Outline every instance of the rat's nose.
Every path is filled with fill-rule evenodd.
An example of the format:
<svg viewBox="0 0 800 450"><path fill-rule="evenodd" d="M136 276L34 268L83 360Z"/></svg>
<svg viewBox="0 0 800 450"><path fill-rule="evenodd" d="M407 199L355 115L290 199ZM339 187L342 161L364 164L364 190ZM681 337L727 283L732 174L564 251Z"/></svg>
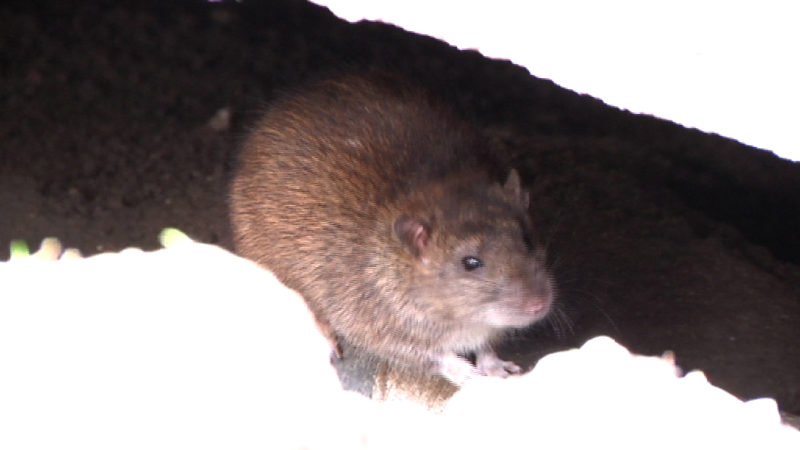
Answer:
<svg viewBox="0 0 800 450"><path fill-rule="evenodd" d="M530 292L522 309L527 313L533 315L539 318L543 317L548 313L553 302L555 294L554 283L549 275L540 270L537 270L530 286Z"/></svg>

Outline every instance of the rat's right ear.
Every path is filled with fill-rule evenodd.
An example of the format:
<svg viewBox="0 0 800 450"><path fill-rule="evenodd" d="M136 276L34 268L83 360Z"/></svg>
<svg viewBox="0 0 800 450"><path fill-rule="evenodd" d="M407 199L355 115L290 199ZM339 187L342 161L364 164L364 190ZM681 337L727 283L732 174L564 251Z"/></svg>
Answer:
<svg viewBox="0 0 800 450"><path fill-rule="evenodd" d="M403 215L394 222L394 232L399 239L410 252L414 256L424 261L424 254L430 242L430 237L431 233L430 226L426 223L418 219Z"/></svg>
<svg viewBox="0 0 800 450"><path fill-rule="evenodd" d="M530 199L528 191L523 188L521 182L519 174L516 169L511 169L503 188L508 198L517 203L523 210L529 210Z"/></svg>

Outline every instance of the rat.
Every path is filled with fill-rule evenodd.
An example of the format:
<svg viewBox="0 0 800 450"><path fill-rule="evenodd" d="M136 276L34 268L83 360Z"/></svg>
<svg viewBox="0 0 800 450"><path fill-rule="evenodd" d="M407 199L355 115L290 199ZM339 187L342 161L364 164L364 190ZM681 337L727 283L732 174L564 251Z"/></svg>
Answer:
<svg viewBox="0 0 800 450"><path fill-rule="evenodd" d="M345 76L317 81L274 100L245 137L229 193L231 222L236 253L272 271L285 284L301 294L336 353L342 340L392 363L442 376L459 386L474 376L505 376L522 372L518 364L500 359L492 348L509 330L525 328L547 316L555 295L555 283L544 262L544 252L536 245L528 211L530 198L514 168L504 177L493 174L494 163L484 137L464 119L432 99L425 91L391 76ZM474 366L465 355L475 356Z"/></svg>

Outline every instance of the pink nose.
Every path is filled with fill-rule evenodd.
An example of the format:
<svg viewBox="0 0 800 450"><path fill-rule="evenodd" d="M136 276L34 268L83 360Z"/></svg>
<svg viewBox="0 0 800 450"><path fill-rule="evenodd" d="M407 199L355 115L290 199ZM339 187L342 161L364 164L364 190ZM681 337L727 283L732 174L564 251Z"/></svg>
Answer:
<svg viewBox="0 0 800 450"><path fill-rule="evenodd" d="M547 313L549 309L551 302L549 297L537 297L528 301L524 308L524 311L529 314L538 315L543 315Z"/></svg>

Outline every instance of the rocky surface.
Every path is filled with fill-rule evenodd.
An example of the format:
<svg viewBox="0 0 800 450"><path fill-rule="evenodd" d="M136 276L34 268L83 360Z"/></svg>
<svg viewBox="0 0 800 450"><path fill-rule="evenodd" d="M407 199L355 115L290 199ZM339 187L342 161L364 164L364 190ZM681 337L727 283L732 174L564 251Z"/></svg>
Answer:
<svg viewBox="0 0 800 450"><path fill-rule="evenodd" d="M36 255L0 264L0 278L7 280L0 303L0 448L180 448L377 449L506 447L521 448L748 448L797 449L800 445L800 431L782 424L775 401L767 398L744 402L708 383L699 371L680 376L671 359L634 355L608 337L595 337L578 348L546 355L530 373L507 379L475 377L444 403L432 406L428 398L402 396L391 378L393 395L374 401L343 389L329 360L329 346L300 297L263 269L216 246L195 243L175 231L161 235L165 250L146 252L132 248L85 257L57 259L59 242L50 239Z"/></svg>

